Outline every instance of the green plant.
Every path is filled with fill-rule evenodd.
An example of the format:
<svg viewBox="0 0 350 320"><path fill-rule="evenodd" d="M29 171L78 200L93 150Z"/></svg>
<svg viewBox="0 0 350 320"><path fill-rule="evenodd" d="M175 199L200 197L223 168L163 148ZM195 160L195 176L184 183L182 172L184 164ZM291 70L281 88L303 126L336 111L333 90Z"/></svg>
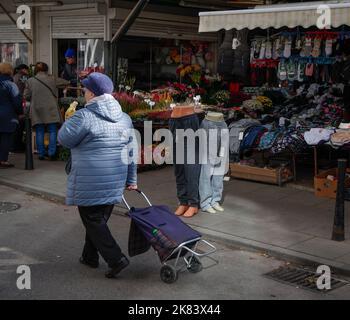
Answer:
<svg viewBox="0 0 350 320"><path fill-rule="evenodd" d="M202 74L200 71L197 71L193 73L193 75L192 73L190 77L192 81L196 84L199 84L201 80Z"/></svg>
<svg viewBox="0 0 350 320"><path fill-rule="evenodd" d="M230 92L226 90L221 90L217 92L216 92L212 98L218 103L216 104L227 104L229 101L231 97Z"/></svg>
<svg viewBox="0 0 350 320"><path fill-rule="evenodd" d="M134 77L128 77L125 81L125 86L126 88L130 88L129 91L133 91L134 86L136 81L136 78Z"/></svg>

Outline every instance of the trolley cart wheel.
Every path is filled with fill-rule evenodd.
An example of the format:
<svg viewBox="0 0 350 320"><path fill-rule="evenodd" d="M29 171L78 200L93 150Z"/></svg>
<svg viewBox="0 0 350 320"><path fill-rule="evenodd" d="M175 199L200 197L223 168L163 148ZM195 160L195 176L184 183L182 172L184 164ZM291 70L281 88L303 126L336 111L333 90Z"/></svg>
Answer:
<svg viewBox="0 0 350 320"><path fill-rule="evenodd" d="M187 266L188 271L192 273L197 273L203 270L203 266L200 260L195 256L193 256L191 262L189 266Z"/></svg>
<svg viewBox="0 0 350 320"><path fill-rule="evenodd" d="M178 273L176 269L172 266L168 265L164 265L161 267L160 274L161 280L166 283L169 284L176 282L178 277Z"/></svg>

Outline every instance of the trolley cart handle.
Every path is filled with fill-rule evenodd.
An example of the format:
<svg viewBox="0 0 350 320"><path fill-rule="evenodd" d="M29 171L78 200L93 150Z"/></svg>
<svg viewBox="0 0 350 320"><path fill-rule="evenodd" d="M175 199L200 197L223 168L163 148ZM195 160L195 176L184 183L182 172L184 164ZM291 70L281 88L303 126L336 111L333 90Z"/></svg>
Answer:
<svg viewBox="0 0 350 320"><path fill-rule="evenodd" d="M145 199L149 206L153 206L152 205L150 201L147 196L146 196L144 192L143 192L139 189L134 189L136 190L132 190L142 195L144 199ZM129 211L131 210L131 207L130 207L123 194L122 198L123 202Z"/></svg>

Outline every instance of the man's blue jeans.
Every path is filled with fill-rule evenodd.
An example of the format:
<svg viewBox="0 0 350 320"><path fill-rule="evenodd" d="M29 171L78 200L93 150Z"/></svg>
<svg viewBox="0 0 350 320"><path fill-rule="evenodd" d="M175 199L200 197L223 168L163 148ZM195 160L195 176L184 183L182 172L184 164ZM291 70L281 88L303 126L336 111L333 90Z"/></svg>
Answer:
<svg viewBox="0 0 350 320"><path fill-rule="evenodd" d="M47 125L49 134L49 140L48 155L49 157L54 156L55 156L56 152L57 140L57 125L56 123L52 123ZM36 134L36 141L39 157L44 157L45 155L45 147L44 143L45 129L45 124L39 124L35 126Z"/></svg>

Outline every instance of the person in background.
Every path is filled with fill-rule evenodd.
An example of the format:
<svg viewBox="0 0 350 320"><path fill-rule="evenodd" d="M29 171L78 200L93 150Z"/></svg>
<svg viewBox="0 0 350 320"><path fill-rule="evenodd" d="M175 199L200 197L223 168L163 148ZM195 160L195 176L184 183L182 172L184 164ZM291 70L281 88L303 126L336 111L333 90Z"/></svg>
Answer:
<svg viewBox="0 0 350 320"><path fill-rule="evenodd" d="M22 98L18 88L12 79L13 73L13 69L11 65L7 63L0 63L0 168L10 168L14 166L8 162L9 151L13 143L13 134L16 130L18 123L18 115L23 114L22 105Z"/></svg>
<svg viewBox="0 0 350 320"><path fill-rule="evenodd" d="M24 64L19 64L15 69L15 73L13 78L14 82L17 86L22 97L24 95L25 85L29 77L29 68L28 66ZM25 148L25 145L23 141L24 123L24 116L22 115L20 116L19 117L19 124L14 135L13 143L13 147L11 148L11 152L24 152Z"/></svg>
<svg viewBox="0 0 350 320"><path fill-rule="evenodd" d="M75 50L70 48L66 51L65 56L66 62L63 71L61 75L62 78L70 82L71 87L77 87L77 72L76 57Z"/></svg>
<svg viewBox="0 0 350 320"><path fill-rule="evenodd" d="M26 81L28 80L29 76L29 67L26 65L24 64L20 64L22 65L18 65L15 69L14 76L13 78L16 85L17 85L21 95L23 96L25 88Z"/></svg>
<svg viewBox="0 0 350 320"><path fill-rule="evenodd" d="M56 79L48 74L48 64L39 61L35 66L35 76L29 79L28 79L24 93L25 98L30 101L30 117L36 133L36 141L39 158L39 160L45 160L45 147L44 142L45 130L45 126L47 126L49 134L49 141L48 154L49 160L56 160L57 132L58 124L62 122L62 116L58 107L57 96L58 95L57 88L61 86L65 86L69 85L69 82L63 79L58 78Z"/></svg>
<svg viewBox="0 0 350 320"><path fill-rule="evenodd" d="M137 190L137 165L138 147L130 117L122 111L121 107L111 94L114 86L112 80L106 75L99 73L93 73L82 81L84 88L86 104L85 108L79 110L64 123L58 134L58 142L65 147L71 149L72 161L68 180L66 204L78 206L79 213L86 230L85 245L79 262L94 269L99 266L99 252L111 269L104 275L108 278L114 278L128 265L129 261L113 237L107 225L115 204L120 203L125 189L132 190Z"/></svg>

